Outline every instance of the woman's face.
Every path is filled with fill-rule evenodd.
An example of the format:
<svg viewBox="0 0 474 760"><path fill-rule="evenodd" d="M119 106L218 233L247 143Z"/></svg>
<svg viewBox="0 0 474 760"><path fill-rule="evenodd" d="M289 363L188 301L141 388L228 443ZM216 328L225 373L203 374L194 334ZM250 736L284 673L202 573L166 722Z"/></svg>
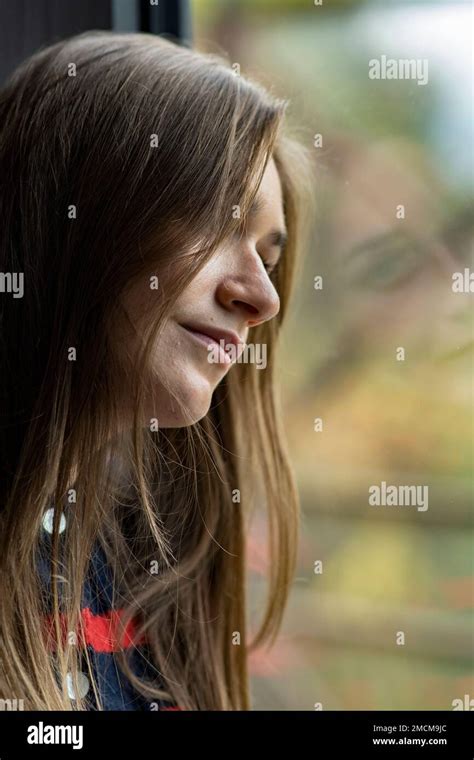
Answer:
<svg viewBox="0 0 474 760"><path fill-rule="evenodd" d="M281 255L286 233L280 180L273 158L268 164L257 194L257 203L250 215L244 232L225 242L179 296L154 348L150 389L146 405L147 427L156 417L159 427L180 427L192 424L205 416L210 407L213 391L238 358L241 362L246 356L244 349L251 328L273 318L279 312L279 298L269 275ZM148 278L145 283L132 289L126 297L125 304L128 314L134 324L139 324L140 302L143 309L144 288L150 288ZM128 356L134 356L134 346L127 345Z"/></svg>

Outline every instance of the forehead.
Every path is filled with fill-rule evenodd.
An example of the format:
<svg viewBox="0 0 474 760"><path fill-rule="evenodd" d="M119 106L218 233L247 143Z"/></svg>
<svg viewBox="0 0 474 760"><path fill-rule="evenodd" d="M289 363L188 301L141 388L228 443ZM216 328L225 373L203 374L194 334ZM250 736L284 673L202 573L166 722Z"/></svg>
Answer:
<svg viewBox="0 0 474 760"><path fill-rule="evenodd" d="M273 158L268 162L254 202L251 209L251 216L268 217L273 223L283 227L284 223L283 198L282 188L279 174Z"/></svg>
<svg viewBox="0 0 474 760"><path fill-rule="evenodd" d="M257 196L269 201L274 200L281 203L282 199L282 191L280 178L274 159L271 157L267 165L258 190Z"/></svg>

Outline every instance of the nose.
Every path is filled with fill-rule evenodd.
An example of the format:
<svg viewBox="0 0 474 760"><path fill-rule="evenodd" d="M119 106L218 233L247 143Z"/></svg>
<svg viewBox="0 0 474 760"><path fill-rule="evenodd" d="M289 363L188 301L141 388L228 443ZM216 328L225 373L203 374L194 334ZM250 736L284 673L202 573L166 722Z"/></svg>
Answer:
<svg viewBox="0 0 474 760"><path fill-rule="evenodd" d="M244 318L247 327L253 327L271 319L278 314L280 307L280 300L278 294L265 269L258 254L252 257L247 257L240 268L222 278L217 288L217 298L220 304L227 310L239 313L240 318Z"/></svg>

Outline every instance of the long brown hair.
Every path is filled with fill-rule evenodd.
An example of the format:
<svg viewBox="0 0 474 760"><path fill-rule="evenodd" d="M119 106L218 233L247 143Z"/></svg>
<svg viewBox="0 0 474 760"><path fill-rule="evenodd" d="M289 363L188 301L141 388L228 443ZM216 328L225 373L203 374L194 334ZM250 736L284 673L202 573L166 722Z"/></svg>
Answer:
<svg viewBox="0 0 474 760"><path fill-rule="evenodd" d="M300 225L298 218L298 149L280 126L286 105L256 84L234 74L225 60L186 49L153 35L88 32L43 49L19 66L0 93L0 271L24 273L24 298L0 295L1 422L0 440L0 697L24 699L27 709L85 709L82 700L67 697L67 673L77 678L80 652L63 634L64 614L69 632L80 626L81 595L92 549L99 540L113 567L122 602L149 643L154 665L164 678L162 684L145 682L134 676L124 651L119 657L122 668L146 697L171 699L185 709L249 709L247 658L251 648L275 640L294 574L298 521L297 495L282 436L278 402L274 388L275 346L292 285ZM282 303L278 317L254 329L253 341L268 344L265 372L245 363L235 365L216 389L210 411L200 422L185 428L162 430L144 426L144 373L154 342L175 299L239 222L231 211L237 204L245 218L271 154L280 172L290 242L273 278ZM121 296L136 278L172 263L174 279L159 295L143 335L143 354L126 388L135 412L130 431L123 433L122 394L116 379L124 374L114 349L113 327L123 315ZM261 504L268 513L269 574L267 607L253 642L247 641L245 540L251 514ZM44 631L45 597L37 568L41 523L46 509L73 502L66 530L60 535L60 509L56 509L50 556L55 647L53 656ZM119 458L130 472L125 489L113 475ZM101 697L89 671L99 708Z"/></svg>

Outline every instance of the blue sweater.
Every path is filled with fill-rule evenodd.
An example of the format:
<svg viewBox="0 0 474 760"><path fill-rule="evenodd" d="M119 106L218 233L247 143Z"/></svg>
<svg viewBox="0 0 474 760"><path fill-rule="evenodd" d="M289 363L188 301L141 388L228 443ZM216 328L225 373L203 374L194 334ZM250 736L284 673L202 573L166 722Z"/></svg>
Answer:
<svg viewBox="0 0 474 760"><path fill-rule="evenodd" d="M84 588L81 606L81 614L85 630L85 636L81 643L77 639L77 645L81 648L83 665L77 684L89 710L98 710L93 690L89 682L88 671L85 656L86 649L92 663L98 690L105 710L129 711L134 710L148 711L181 709L177 706L163 700L149 700L137 692L122 672L116 662L114 652L117 648L117 642L113 634L114 629L121 612L113 608L113 578L103 550L97 543L92 554ZM140 642L132 646L133 630L127 629L121 643L125 646L130 646L132 651L130 659L133 670L139 676L162 683L158 673L151 664L146 644ZM39 557L39 574L47 590L49 600L51 595L51 581L49 564L46 558L51 539L54 511L51 507L45 512L42 530L42 550ZM60 534L67 529L67 509L61 515ZM70 698L75 699L74 683L67 683Z"/></svg>

